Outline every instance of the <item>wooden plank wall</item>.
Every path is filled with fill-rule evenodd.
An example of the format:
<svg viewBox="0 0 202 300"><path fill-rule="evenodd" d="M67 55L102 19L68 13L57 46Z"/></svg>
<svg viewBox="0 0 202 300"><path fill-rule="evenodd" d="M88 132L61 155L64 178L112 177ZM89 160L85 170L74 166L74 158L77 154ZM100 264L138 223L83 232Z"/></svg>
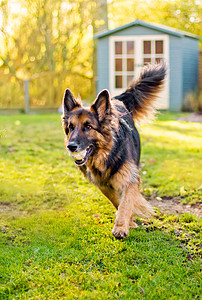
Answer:
<svg viewBox="0 0 202 300"><path fill-rule="evenodd" d="M199 90L202 91L202 49L199 54Z"/></svg>

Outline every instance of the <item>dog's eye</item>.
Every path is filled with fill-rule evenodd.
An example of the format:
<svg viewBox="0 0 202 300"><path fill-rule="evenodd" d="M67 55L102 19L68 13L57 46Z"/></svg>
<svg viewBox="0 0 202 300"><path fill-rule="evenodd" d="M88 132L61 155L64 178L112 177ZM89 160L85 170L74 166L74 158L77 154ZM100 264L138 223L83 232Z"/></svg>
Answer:
<svg viewBox="0 0 202 300"><path fill-rule="evenodd" d="M70 132L74 130L74 127L72 123L71 124L70 122L69 127Z"/></svg>
<svg viewBox="0 0 202 300"><path fill-rule="evenodd" d="M69 131L68 127L66 127L65 130L66 135L68 135Z"/></svg>
<svg viewBox="0 0 202 300"><path fill-rule="evenodd" d="M92 127L89 123L85 123L84 126L84 130L91 130L92 128Z"/></svg>

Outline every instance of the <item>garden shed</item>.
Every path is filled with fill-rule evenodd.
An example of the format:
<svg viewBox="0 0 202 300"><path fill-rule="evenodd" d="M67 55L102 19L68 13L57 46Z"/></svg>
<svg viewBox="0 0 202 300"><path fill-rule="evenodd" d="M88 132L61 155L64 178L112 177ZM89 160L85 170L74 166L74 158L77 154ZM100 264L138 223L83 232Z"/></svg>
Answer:
<svg viewBox="0 0 202 300"><path fill-rule="evenodd" d="M179 111L182 107L186 95L196 90L198 86L198 67L199 45L199 37L193 34L162 25L142 21L137 19L133 22L117 28L99 33L94 36L97 41L97 92L107 88L113 96L117 95L126 89L128 85L133 78L137 78L140 73L142 68L145 64L158 62L162 60L165 61L168 67L168 73L164 88L158 98L157 105L157 109L169 109L175 111Z"/></svg>

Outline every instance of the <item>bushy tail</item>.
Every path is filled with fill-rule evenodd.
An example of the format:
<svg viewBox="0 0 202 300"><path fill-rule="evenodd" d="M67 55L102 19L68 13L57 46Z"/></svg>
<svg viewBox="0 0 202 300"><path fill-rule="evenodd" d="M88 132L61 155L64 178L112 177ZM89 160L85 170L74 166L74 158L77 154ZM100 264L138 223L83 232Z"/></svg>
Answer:
<svg viewBox="0 0 202 300"><path fill-rule="evenodd" d="M153 104L156 97L160 90L162 89L166 73L166 68L165 64L161 63L162 64L151 65L147 65L143 70L138 80L133 82L127 89L125 92L120 95L115 97L115 99L122 101L125 105L128 110L132 115L134 119L138 121L146 116L148 116L154 111Z"/></svg>

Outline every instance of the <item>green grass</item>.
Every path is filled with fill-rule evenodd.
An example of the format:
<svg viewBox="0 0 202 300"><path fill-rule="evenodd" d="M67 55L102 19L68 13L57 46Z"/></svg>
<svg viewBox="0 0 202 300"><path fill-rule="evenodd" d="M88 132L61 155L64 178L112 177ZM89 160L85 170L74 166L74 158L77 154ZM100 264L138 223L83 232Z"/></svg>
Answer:
<svg viewBox="0 0 202 300"><path fill-rule="evenodd" d="M159 115L159 119L154 122L153 124L145 126L139 131L142 132L142 159L143 165L142 169L145 174L143 177L143 185L145 188L145 192L155 192L160 196L167 196L178 195L182 196L182 202L188 202L192 204L199 201L199 197L202 196L201 192L202 184L202 163L201 159L202 141L202 126L200 123L180 122L176 120L176 116L168 114Z"/></svg>
<svg viewBox="0 0 202 300"><path fill-rule="evenodd" d="M199 299L201 294L200 281L200 248L201 238L200 234L201 224L195 216L188 214L177 216L166 215L159 212L150 220L141 224L138 228L130 231L130 236L123 241L115 240L111 233L116 212L107 199L92 185L87 182L79 172L71 159L65 152L60 117L56 115L13 115L0 117L0 211L1 215L0 226L0 299L150 299ZM202 125L176 121L178 115L168 113L160 115L154 123L139 128L142 139L142 156L141 160L142 190L146 196L155 195L163 197L179 196L182 203L196 203L200 201L201 187L201 139Z"/></svg>

